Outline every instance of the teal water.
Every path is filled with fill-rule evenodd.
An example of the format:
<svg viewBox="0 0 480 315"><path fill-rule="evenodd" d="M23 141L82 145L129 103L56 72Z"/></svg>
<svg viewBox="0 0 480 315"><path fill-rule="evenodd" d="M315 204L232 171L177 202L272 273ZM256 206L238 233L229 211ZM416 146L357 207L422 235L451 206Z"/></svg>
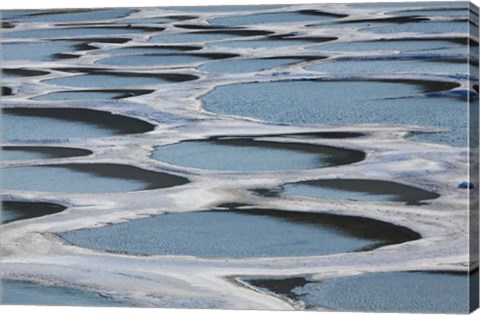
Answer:
<svg viewBox="0 0 480 315"><path fill-rule="evenodd" d="M294 289L294 293L302 296L308 308L323 307L337 311L378 312L454 313L467 313L469 309L468 298L468 275L418 272L393 272L389 273L369 274L353 277L334 279L323 282L316 282L307 284L303 287Z"/></svg>
<svg viewBox="0 0 480 315"><path fill-rule="evenodd" d="M332 180L314 180L287 184L282 187L281 194L285 196L306 196L314 198L334 200L376 201L387 201L406 202L410 204L416 204L421 201L438 198L438 194L411 186L387 181L366 180L356 179L334 179Z"/></svg>
<svg viewBox="0 0 480 315"><path fill-rule="evenodd" d="M7 60L11 61L16 60L41 61L52 61L57 60L54 54L74 52L76 50L74 45L79 43L68 41L47 41L43 42L35 42L29 43L25 42L19 43L6 43L2 44L2 60Z"/></svg>
<svg viewBox="0 0 480 315"><path fill-rule="evenodd" d="M379 40L377 41L362 41L344 42L326 43L316 46L309 47L308 49L327 51L336 51L340 52L347 51L349 52L354 51L386 51L390 50L393 51L425 53L425 51L430 52L436 50L440 53L444 50L449 49L457 49L465 54L468 54L468 47L460 44L445 40Z"/></svg>
<svg viewBox="0 0 480 315"><path fill-rule="evenodd" d="M466 1L421 1L417 2L382 2L360 3L353 3L348 6L362 8L385 9L396 8L401 8L420 7L432 9L447 8L461 8L465 9L468 8L468 2Z"/></svg>
<svg viewBox="0 0 480 315"><path fill-rule="evenodd" d="M329 16L316 15L302 14L298 12L281 12L279 13L263 13L248 15L237 16L218 18L213 19L209 20L210 24L218 26L228 26L249 25L258 24L281 23L314 21L320 21L329 20L333 18Z"/></svg>
<svg viewBox="0 0 480 315"><path fill-rule="evenodd" d="M237 35L225 33L205 32L187 32L189 33L165 34L161 34L153 36L150 40L150 42L161 43L177 43L206 42L220 40L224 39L237 37Z"/></svg>
<svg viewBox="0 0 480 315"><path fill-rule="evenodd" d="M222 47L241 48L251 48L253 49L258 48L271 47L294 46L299 46L311 43L312 42L308 40L280 39L268 39L247 40L225 41L220 42L216 42L211 45Z"/></svg>
<svg viewBox="0 0 480 315"><path fill-rule="evenodd" d="M34 22L37 23L51 23L74 22L79 22L96 21L103 22L106 20L124 17L136 11L132 9L121 9L85 10L65 10L57 9L59 10L32 11L9 18L8 16L4 18L13 22L30 23ZM4 13L2 10L2 16Z"/></svg>
<svg viewBox="0 0 480 315"><path fill-rule="evenodd" d="M427 22L421 22L398 24L391 24L383 26L369 27L362 29L362 31L366 31L374 33L384 34L403 33L412 33L431 34L454 33L463 33L464 36L467 36L468 32L468 23L464 22L455 22L451 21L443 22L433 22L429 21Z"/></svg>
<svg viewBox="0 0 480 315"><path fill-rule="evenodd" d="M341 32L342 27L343 28L348 29L356 29L354 30L361 29L367 27L371 27L373 22L369 21L359 21L341 22L343 23L332 21L331 23L325 22L324 23L312 24L307 25L307 27L323 29L331 29L336 31L337 32ZM389 24L383 21L378 21L373 25L387 25Z"/></svg>
<svg viewBox="0 0 480 315"><path fill-rule="evenodd" d="M450 97L425 97L421 95L425 92L447 90L456 84L412 81L390 81L293 81L236 84L219 87L201 97L206 110L223 114L249 117L279 123L307 125L308 124L400 124L450 128L450 131L437 134L429 134L427 141L458 146L467 146L467 127L468 107L465 99Z"/></svg>
<svg viewBox="0 0 480 315"><path fill-rule="evenodd" d="M281 8L283 6L277 5L210 5L208 6L171 6L165 7L165 9L178 11L197 12L230 12L241 11L260 10L264 10Z"/></svg>
<svg viewBox="0 0 480 315"><path fill-rule="evenodd" d="M49 84L62 86L84 88L106 88L104 89L118 88L141 87L145 85L152 85L169 83L175 81L162 76L136 74L128 75L121 75L113 73L89 73L87 74L83 74L46 80L44 82Z"/></svg>
<svg viewBox="0 0 480 315"><path fill-rule="evenodd" d="M186 64L205 61L210 59L209 58L200 56L190 55L180 55L182 54L174 55L148 54L144 54L140 55L117 56L103 59L96 63L101 64L115 66L163 66L181 64Z"/></svg>
<svg viewBox="0 0 480 315"><path fill-rule="evenodd" d="M375 74L386 74L393 75L401 73L420 73L431 74L435 73L442 74L455 74L466 75L469 71L468 60L444 61L430 58L428 59L400 59L378 60L343 60L327 62L306 68L309 70L321 72L326 72L334 74L356 75L365 76Z"/></svg>
<svg viewBox="0 0 480 315"><path fill-rule="evenodd" d="M50 108L37 108L33 109L21 108L9 108L3 109L2 120L2 137L4 141L30 141L65 140L71 138L85 137L86 138L112 136L133 133L141 133L153 130L153 125L140 120L120 115L115 115L108 112L84 109L62 108L48 109Z"/></svg>
<svg viewBox="0 0 480 315"><path fill-rule="evenodd" d="M32 166L3 168L1 171L3 189L8 190L52 192L81 193L112 193L145 190L171 187L184 184L188 182L186 179L165 173L149 171L132 166L117 164L59 164L61 165L41 166Z"/></svg>
<svg viewBox="0 0 480 315"><path fill-rule="evenodd" d="M98 36L107 36L127 34L132 34L145 32L145 29L140 28L114 27L111 26L107 27L76 27L54 28L37 29L33 30L15 31L1 34L5 39L16 38L60 38L81 37Z"/></svg>
<svg viewBox="0 0 480 315"><path fill-rule="evenodd" d="M287 58L273 58L271 59L261 59L227 60L217 61L205 64L199 67L199 71L200 70L212 73L240 73L257 72L271 69L280 66L292 64L299 62L304 61L303 59Z"/></svg>
<svg viewBox="0 0 480 315"><path fill-rule="evenodd" d="M256 141L248 139L237 139L233 140L187 141L165 146L157 147L153 154L153 158L171 164L203 169L230 171L277 171L288 170L311 169L351 163L360 161L365 157L362 152L337 148L295 143L290 144L277 142Z"/></svg>
<svg viewBox="0 0 480 315"><path fill-rule="evenodd" d="M400 227L378 221L353 217L344 217L331 215L258 209L259 210L217 211L210 211L169 214L133 220L100 228L76 230L59 234L63 239L75 245L105 251L143 255L188 255L206 257L284 257L321 255L360 250L413 239L419 237L416 233Z"/></svg>
<svg viewBox="0 0 480 315"><path fill-rule="evenodd" d="M32 99L39 100L51 100L56 101L77 100L86 100L113 99L121 97L128 93L119 91L118 92L100 91L73 91L71 92L55 92L41 95Z"/></svg>
<svg viewBox="0 0 480 315"><path fill-rule="evenodd" d="M182 46L177 49L170 46L166 48L159 46L135 46L133 47L119 48L107 50L101 50L103 49L95 50L88 53L91 55L107 54L120 55L135 55L146 54L144 55L151 54L173 54L178 53L183 51ZM187 50L192 50L191 48Z"/></svg>
<svg viewBox="0 0 480 315"><path fill-rule="evenodd" d="M155 17L153 18L132 18L122 19L118 21L117 22L117 23L126 24L164 24L173 22L178 20L170 17Z"/></svg>
<svg viewBox="0 0 480 315"><path fill-rule="evenodd" d="M463 17L468 18L469 16L469 11L466 7L465 9L455 10L449 9L451 10L407 10L397 11L389 13L389 14L397 16L413 16L436 17Z"/></svg>
<svg viewBox="0 0 480 315"><path fill-rule="evenodd" d="M52 286L41 285L29 282L9 280L1 280L1 303L5 305L38 305L61 306L108 306L112 307L127 306L131 306L128 303L116 301L92 292L83 291L75 289Z"/></svg>

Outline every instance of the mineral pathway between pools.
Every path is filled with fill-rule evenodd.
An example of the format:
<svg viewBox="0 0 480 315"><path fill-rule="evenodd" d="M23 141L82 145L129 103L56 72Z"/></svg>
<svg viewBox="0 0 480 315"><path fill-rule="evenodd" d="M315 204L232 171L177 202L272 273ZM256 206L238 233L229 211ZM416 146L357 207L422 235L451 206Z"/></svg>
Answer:
<svg viewBox="0 0 480 315"><path fill-rule="evenodd" d="M127 164L154 171L165 171L187 177L192 183L166 189L113 194L81 194L9 191L4 189L1 193L3 200L44 201L68 205L68 209L58 214L4 224L1 233L1 271L3 279L26 280L88 290L141 306L285 309L298 307L275 296L248 288L234 279L239 275L280 276L311 274L318 280L374 272L421 270L468 271L468 239L469 235L468 196L472 191L456 189L459 183L468 179L468 148L409 141L403 138L410 132L439 130L417 126L367 125L328 125L293 126L268 123L257 120L211 113L203 109L199 97L221 85L245 82L262 82L308 78L326 78L325 74L305 70L309 66L324 61L313 60L280 67L260 73L232 74L214 74L196 69L204 62L156 67L127 67L130 72L178 73L198 76L197 80L153 86L156 92L124 100L72 102L33 101L33 97L55 91L59 88L42 82L49 79L76 75L53 70L64 67L110 68L94 63L102 57L82 50L78 59L59 59L51 62L3 61L3 68L23 68L50 71L49 75L24 78L17 86L13 85L14 95L2 99L2 108L47 106L92 108L141 119L156 125L155 130L147 133L99 138L76 138L54 145L87 149L94 152L92 156L58 159L2 162L4 167L27 165L50 165L68 162L83 163L110 163ZM66 244L54 234L81 228L91 228L147 216L176 212L207 210L223 202L244 202L264 207L302 211L315 211L372 218L408 227L422 235L422 239L363 252L354 252L320 256L270 258L212 259L182 256L138 256L94 251ZM365 160L355 164L311 170L267 172L258 177L246 172L233 173L185 168L154 160L150 157L154 146L221 135L225 136L279 134L324 131L343 131L366 133L366 137L343 139L299 139L279 138L279 140L312 143L362 150L368 154ZM327 178L357 178L390 180L438 192L441 197L420 206L409 206L402 203L382 202L329 201L298 197L264 198L250 194L249 189L308 179L323 179ZM113 36L132 39L124 44L97 43L93 40L92 45L103 49L135 46L148 43L149 38L158 34L181 33L189 30L178 28L175 24L205 25L210 18L255 13L260 11L196 13L163 8L136 9L128 18L141 18L180 15L194 16L191 20L162 24L163 31ZM270 31L276 34L295 33L305 37L338 37L344 41L402 37L400 33L381 35L345 27L342 31L303 27L312 22L302 22L249 25L245 29ZM354 8L341 4L299 5L268 9L259 12L286 12L302 10L315 10L348 15L341 20L382 17L385 9ZM246 58L311 55L315 53L295 47L239 48L234 49L200 45L203 53L234 53ZM24 23L2 32L59 27L52 23ZM428 79L428 74L402 74L401 78ZM468 79L456 78L463 89L468 88ZM4 43L19 41L5 38ZM6 145L21 145L25 143L13 142ZM53 143L34 143L47 146Z"/></svg>

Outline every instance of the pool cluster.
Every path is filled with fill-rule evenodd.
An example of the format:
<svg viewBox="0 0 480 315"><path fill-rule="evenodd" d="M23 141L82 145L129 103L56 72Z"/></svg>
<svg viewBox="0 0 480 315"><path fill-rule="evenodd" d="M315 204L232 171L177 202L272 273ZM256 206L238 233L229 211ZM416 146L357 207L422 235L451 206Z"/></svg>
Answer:
<svg viewBox="0 0 480 315"><path fill-rule="evenodd" d="M204 259L287 258L364 252L420 240L423 236L409 227L369 218L368 209L371 205L421 210L441 196L440 192L411 184L406 179L350 178L342 169L366 163L370 154L355 142L376 141L376 127L415 129L394 140L424 148L429 144L462 149L472 142L468 118L472 111L467 100L478 99L478 13L464 1L440 4L412 4L329 6L260 6L174 7L159 9L91 9L67 11L2 11L2 224L7 227L63 215L70 206L69 199L89 194L100 200L127 194L142 196L184 194L187 199L195 182L215 180L215 176L231 178L235 193L249 200L232 199L229 207L224 202L180 212L174 207L164 214L99 227L70 230L55 234L65 243L101 252L128 255L196 256ZM463 273L425 272L411 270L400 272L372 273L317 282L312 275L276 277L240 275L236 282L289 301L299 308L372 311L456 312L468 310L468 301L464 300L468 277ZM77 295L69 304L96 305L115 303L110 299L67 291L55 286L43 290L32 282L4 281L3 303L24 304L55 304L64 295ZM328 202L366 206L363 216L336 214L329 209ZM322 207L305 208L265 206L283 200L296 200L301 204L322 202ZM273 178L271 185L234 185L254 178ZM361 126L363 131L335 130L339 126ZM348 289L348 299L337 298ZM409 298L395 298L400 292Z"/></svg>

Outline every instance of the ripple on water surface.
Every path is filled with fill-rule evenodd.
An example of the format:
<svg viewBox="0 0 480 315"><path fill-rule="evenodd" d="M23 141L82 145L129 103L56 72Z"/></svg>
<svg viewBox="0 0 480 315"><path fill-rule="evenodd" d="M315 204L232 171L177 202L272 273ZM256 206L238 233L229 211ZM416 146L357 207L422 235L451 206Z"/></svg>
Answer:
<svg viewBox="0 0 480 315"><path fill-rule="evenodd" d="M129 117L96 110L69 108L7 108L3 109L2 122L2 136L4 141L16 141L31 140L35 141L56 140L63 140L71 138L94 137L103 137L147 132L153 130L154 126L144 121Z"/></svg>
<svg viewBox="0 0 480 315"><path fill-rule="evenodd" d="M173 175L167 173L151 171L128 165L92 163L93 164L63 164L43 166L33 166L11 167L2 169L3 189L9 190L78 193L112 193L144 190L166 188L185 184L189 182L186 178Z"/></svg>
<svg viewBox="0 0 480 315"><path fill-rule="evenodd" d="M419 22L400 24L391 24L382 26L370 27L363 28L362 31L382 34L405 33L434 34L453 33L463 33L466 37L469 31L469 27L467 22L454 21L438 22L433 22L430 21L426 22Z"/></svg>
<svg viewBox="0 0 480 315"><path fill-rule="evenodd" d="M158 160L177 165L203 169L229 171L273 171L290 170L309 169L348 164L363 160L365 154L360 151L308 144L259 141L251 139L218 139L220 140L186 141L175 144L157 147L154 152L153 157Z"/></svg>
<svg viewBox="0 0 480 315"><path fill-rule="evenodd" d="M29 282L9 280L1 280L1 289L2 304L11 305L40 305L63 306L117 306L115 307L131 305L124 302L120 302L92 292L83 291L77 289L65 288L57 286L49 286L37 284Z"/></svg>
<svg viewBox="0 0 480 315"><path fill-rule="evenodd" d="M384 222L364 218L262 209L251 210L209 211L168 214L125 222L100 228L79 230L62 233L60 237L75 245L99 250L142 255L189 255L205 257L281 257L322 255L342 252L366 250L389 244L394 244L416 239L420 236L411 230Z"/></svg>
<svg viewBox="0 0 480 315"><path fill-rule="evenodd" d="M450 75L456 74L465 75L469 74L469 64L467 59L462 59L446 60L430 58L403 59L393 58L387 58L384 60L344 60L338 59L335 61L327 62L312 66L307 68L307 70L332 73L333 74L341 74L355 76L360 76L376 74L386 74L393 75L403 73L445 74Z"/></svg>
<svg viewBox="0 0 480 315"><path fill-rule="evenodd" d="M336 278L322 281L312 281L301 277L295 278L247 278L243 280L258 287L304 303L306 309L314 310L320 308L335 311L384 312L461 313L468 313L469 309L468 292L469 284L467 274L457 273L425 272L391 272L389 273L374 273L357 276Z"/></svg>
<svg viewBox="0 0 480 315"><path fill-rule="evenodd" d="M219 87L201 97L205 109L209 111L224 114L249 117L278 123L297 124L355 124L362 123L410 125L449 128L448 132L428 135L428 141L458 146L467 146L468 101L458 97L424 97L424 93L447 91L458 86L458 83L408 80L360 81L351 81L319 80L317 81L289 81L236 84Z"/></svg>

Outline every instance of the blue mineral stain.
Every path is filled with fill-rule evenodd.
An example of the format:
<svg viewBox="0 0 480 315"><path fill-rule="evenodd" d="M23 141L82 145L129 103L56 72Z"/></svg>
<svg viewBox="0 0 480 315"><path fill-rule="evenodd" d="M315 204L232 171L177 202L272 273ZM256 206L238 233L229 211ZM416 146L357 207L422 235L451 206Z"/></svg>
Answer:
<svg viewBox="0 0 480 315"><path fill-rule="evenodd" d="M474 184L469 182L465 182L465 181L461 183L458 186L459 189L472 189L474 188Z"/></svg>

